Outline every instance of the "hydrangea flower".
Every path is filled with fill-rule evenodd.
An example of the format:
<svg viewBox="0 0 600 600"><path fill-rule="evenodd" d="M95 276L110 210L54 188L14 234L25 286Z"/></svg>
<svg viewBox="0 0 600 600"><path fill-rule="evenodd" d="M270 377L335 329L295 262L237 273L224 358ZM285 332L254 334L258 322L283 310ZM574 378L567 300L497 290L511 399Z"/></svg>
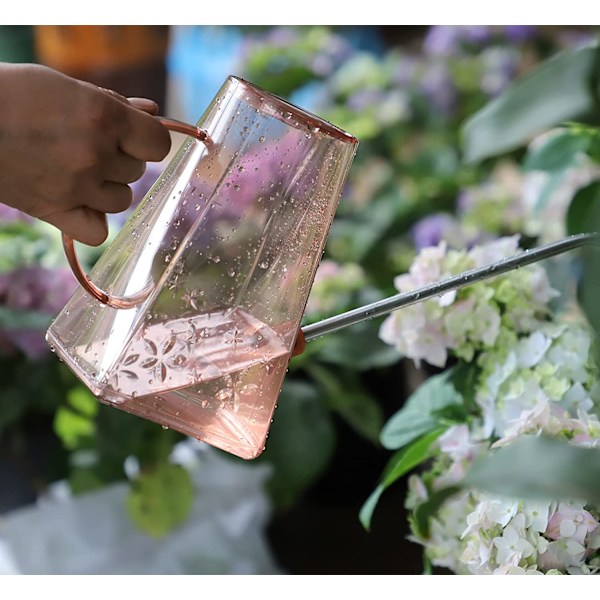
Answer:
<svg viewBox="0 0 600 600"><path fill-rule="evenodd" d="M345 308L351 293L359 290L366 285L366 277L364 271L359 265L352 263L342 265L330 259L324 259L317 270L304 314L310 319L332 315L337 311Z"/></svg>
<svg viewBox="0 0 600 600"><path fill-rule="evenodd" d="M0 224L15 221L24 221L29 222L33 221L33 218L21 211L17 209L0 202Z"/></svg>
<svg viewBox="0 0 600 600"><path fill-rule="evenodd" d="M481 353L478 358L482 368L475 385L475 398L482 411L470 423L452 426L437 441L438 453L430 470L410 479L407 506L413 509L426 501L430 493L449 484L457 483L475 457L488 451L488 447L508 444L523 435L545 434L563 438L580 445L600 445L600 424L596 412L600 405L598 389L598 368L593 358L592 334L586 323L574 321L570 315L549 321L538 330L525 335L506 336L507 342ZM592 574L600 568L600 507L584 504L580 501L556 502L500 497L474 490L462 492L458 501L446 501L431 521L431 535L426 539L414 534L413 539L424 546L426 555L434 565L448 568L457 573L492 574L551 574L555 573Z"/></svg>
<svg viewBox="0 0 600 600"><path fill-rule="evenodd" d="M506 445L525 435L550 435L585 447L600 447L600 387L593 332L576 308L556 315L548 307L558 293L550 286L545 270L540 265L532 265L404 309L389 316L381 327L380 336L385 341L396 346L406 357L444 368L450 355L478 366L472 387L473 399L467 422L451 425L435 442L437 451L428 471L410 477L406 506L414 511L436 491L460 484L474 459L493 448ZM600 506L587 505L576 499L563 503L505 497L469 489L447 499L430 519L430 531L426 538L415 528L412 539L423 546L430 563L459 573L496 574L594 573L600 569ZM467 251L449 250L444 242L420 250L407 273L394 279L395 286L401 293L489 263L518 253L518 235L478 245Z"/></svg>
<svg viewBox="0 0 600 600"><path fill-rule="evenodd" d="M76 288L77 283L71 271L63 268L24 267L8 273L0 274L0 305L9 309L26 312L33 311L51 316L55 316L65 305ZM49 347L44 338L43 330L20 327L0 330L0 350L7 355L18 350L35 359L43 357L49 352Z"/></svg>
<svg viewBox="0 0 600 600"><path fill-rule="evenodd" d="M392 314L383 323L380 330L381 339L418 364L423 360L436 367L445 367L449 353L470 361L475 352L498 345L502 328L523 332L534 331L548 313L547 302L557 294L551 287L541 266L532 265L488 282L477 283L457 291L448 292L440 297L407 307ZM414 260L408 273L395 278L394 285L399 292L407 292L474 268L480 267L518 253L518 235L490 242L467 251L448 250L445 242L423 249Z"/></svg>
<svg viewBox="0 0 600 600"><path fill-rule="evenodd" d="M454 216L448 213L439 212L428 215L416 223L411 230L411 234L414 245L417 251L419 251L427 247L436 246L443 241L447 243L448 247L457 249L466 246L472 245L469 241L463 226Z"/></svg>
<svg viewBox="0 0 600 600"><path fill-rule="evenodd" d="M565 430L571 431L584 430L579 420L581 415L597 407L600 401L595 364L590 357L592 338L590 331L584 325L572 324L568 327L551 323L541 326L538 330L515 341L512 345L492 349L484 353L479 360L482 370L480 379L481 383L476 392L476 401L481 408L485 435L499 438L495 445L504 445L522 435L541 431L553 435Z"/></svg>

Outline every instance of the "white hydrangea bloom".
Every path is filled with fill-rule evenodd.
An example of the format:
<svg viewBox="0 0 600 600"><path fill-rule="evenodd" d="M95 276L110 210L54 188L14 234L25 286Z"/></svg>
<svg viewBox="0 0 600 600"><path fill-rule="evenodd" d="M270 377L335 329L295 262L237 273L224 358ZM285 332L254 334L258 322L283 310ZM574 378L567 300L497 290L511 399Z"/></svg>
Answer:
<svg viewBox="0 0 600 600"><path fill-rule="evenodd" d="M592 360L591 333L584 325L551 323L523 337L507 337L501 348L483 352L483 369L475 391L478 401L485 397L486 403L480 403L482 420L488 411L488 421L494 425L487 432L476 423L452 425L438 440L439 455L432 468L433 478L420 477L419 499L413 494L413 507L429 496L429 492L459 481L473 459L489 447L506 445L523 435L543 432L555 436L564 436L574 444L600 447L600 421L594 412L587 412L583 407L597 407L597 368ZM600 570L600 558L593 555L600 547L600 507L585 506L580 502L549 502L501 497L472 490L467 495L462 494L458 503L442 507L432 522L432 534L429 539L414 539L425 547L425 552L434 565L443 566L457 573L488 574L592 574ZM566 352L567 358L563 363L553 363L547 357L551 351L556 360ZM575 358L572 351L576 347L585 350Z"/></svg>
<svg viewBox="0 0 600 600"><path fill-rule="evenodd" d="M547 304L556 296L542 267L537 264L394 313L383 323L380 335L385 342L396 346L405 356L443 368L450 356L478 365L473 396L478 413L464 423L451 425L437 441L438 453L429 472L409 480L408 508L415 509L439 489L460 483L475 457L494 448L510 444L521 436L543 434L560 437L578 445L600 448L600 385L592 348L593 334L577 313L562 318L551 314ZM429 537L421 538L415 532L412 539L423 545L431 563L458 573L491 574L588 574L600 571L600 508L575 502L559 503L501 497L472 490L447 499L430 521ZM465 251L448 250L444 244L423 250L416 258L408 273L396 278L395 286L403 292L518 253L518 236L512 236Z"/></svg>
<svg viewBox="0 0 600 600"><path fill-rule="evenodd" d="M480 282L457 291L448 292L440 297L396 311L386 318L379 331L382 341L394 346L405 356L414 360L417 365L423 360L437 367L444 367L450 353L469 362L476 352L497 347L507 330L519 333L535 332L547 316L547 302L556 295L549 282L544 270L538 265L531 265L488 282ZM468 270L486 265L514 255L518 252L518 236L511 236L477 246L468 251L448 250L444 241L435 247L426 247L417 255L408 272L395 278L393 283L399 292L407 292ZM538 343L543 340L533 339L530 344ZM535 349L522 351L531 354Z"/></svg>
<svg viewBox="0 0 600 600"><path fill-rule="evenodd" d="M503 565L518 566L522 559L529 558L534 552L534 547L525 539L525 516L518 513L502 531L502 535L493 539L493 543L497 550L497 562Z"/></svg>

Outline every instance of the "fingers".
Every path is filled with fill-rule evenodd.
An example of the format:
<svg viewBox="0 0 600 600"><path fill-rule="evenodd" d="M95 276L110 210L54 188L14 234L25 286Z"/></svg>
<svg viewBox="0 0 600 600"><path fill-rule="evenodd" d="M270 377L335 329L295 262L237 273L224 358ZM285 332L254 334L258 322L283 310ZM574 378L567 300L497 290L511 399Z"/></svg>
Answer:
<svg viewBox="0 0 600 600"><path fill-rule="evenodd" d="M117 213L122 212L128 209L132 202L132 191L130 187L126 185L109 181L105 181L93 194L88 196L86 200L85 205L92 210L107 213Z"/></svg>
<svg viewBox="0 0 600 600"><path fill-rule="evenodd" d="M167 129L154 117L158 112L158 105L150 99L133 97L128 99L122 96L113 90L100 88L105 94L118 102L111 105L114 112L111 116L103 114L98 121L103 122L108 118L118 133L118 144L123 153L127 154L136 159L143 161L161 161L168 154L171 144L171 138Z"/></svg>
<svg viewBox="0 0 600 600"><path fill-rule="evenodd" d="M133 183L142 177L145 172L146 166L145 162L132 157L119 150L115 154L106 160L104 172L105 181L123 184Z"/></svg>
<svg viewBox="0 0 600 600"><path fill-rule="evenodd" d="M119 142L120 149L134 158L144 161L161 161L168 154L171 144L171 138L167 129L156 119L147 113L132 106L127 112L127 128L120 137Z"/></svg>
<svg viewBox="0 0 600 600"><path fill-rule="evenodd" d="M108 236L108 228L106 215L101 212L84 207L75 208L75 209L54 213L43 218L45 221L57 227L62 231L74 239L87 245L94 246L98 246L104 242Z"/></svg>

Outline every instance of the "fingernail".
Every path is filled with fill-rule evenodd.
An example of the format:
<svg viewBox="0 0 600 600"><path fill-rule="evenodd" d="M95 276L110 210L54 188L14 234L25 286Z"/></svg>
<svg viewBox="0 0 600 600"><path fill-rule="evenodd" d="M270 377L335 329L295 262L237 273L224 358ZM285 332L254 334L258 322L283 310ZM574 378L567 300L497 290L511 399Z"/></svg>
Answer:
<svg viewBox="0 0 600 600"><path fill-rule="evenodd" d="M152 100L145 98L132 97L127 99L131 105L138 109L151 114L157 114L158 110L158 104Z"/></svg>

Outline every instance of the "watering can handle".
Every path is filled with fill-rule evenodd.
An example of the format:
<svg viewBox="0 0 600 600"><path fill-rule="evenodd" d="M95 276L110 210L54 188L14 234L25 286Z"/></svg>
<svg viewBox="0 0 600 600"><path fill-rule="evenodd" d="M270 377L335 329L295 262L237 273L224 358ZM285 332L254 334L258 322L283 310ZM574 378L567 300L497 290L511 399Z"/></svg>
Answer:
<svg viewBox="0 0 600 600"><path fill-rule="evenodd" d="M76 255L73 238L63 233L62 235L63 247L69 264L78 282L90 295L102 303L114 308L125 309L132 308L145 301L154 289L154 285L151 283L138 293L128 297L113 296L97 287L83 269ZM167 118L157 117L163 126L172 131L188 135L205 144L210 151L213 141L207 133L195 126Z"/></svg>

